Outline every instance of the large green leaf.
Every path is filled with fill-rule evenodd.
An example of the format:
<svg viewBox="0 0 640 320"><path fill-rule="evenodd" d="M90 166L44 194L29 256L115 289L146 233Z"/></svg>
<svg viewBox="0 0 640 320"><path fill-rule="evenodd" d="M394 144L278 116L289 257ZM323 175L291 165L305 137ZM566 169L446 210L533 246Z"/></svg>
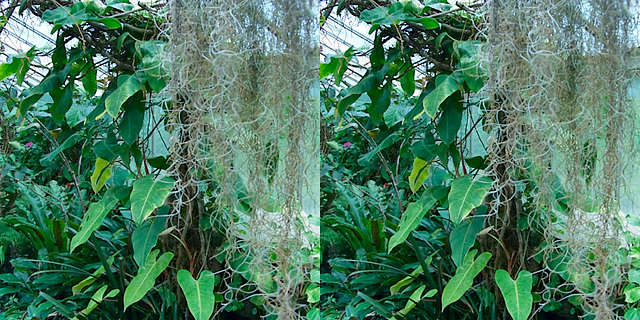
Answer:
<svg viewBox="0 0 640 320"><path fill-rule="evenodd" d="M164 229L167 219L166 217L156 217L152 222L147 220L131 234L131 242L134 252L134 259L139 266L143 265L148 255L156 244L158 236Z"/></svg>
<svg viewBox="0 0 640 320"><path fill-rule="evenodd" d="M391 83L389 82L382 88L374 88L367 93L371 99L371 103L368 109L368 112L373 123L377 125L382 119L391 102Z"/></svg>
<svg viewBox="0 0 640 320"><path fill-rule="evenodd" d="M475 255L477 254L477 250L473 250L466 255L462 266L458 267L454 276L449 281L445 287L442 294L442 310L452 303L460 299L466 291L470 289L473 284L474 279L482 270L486 265L491 257L491 253L485 252L479 255L477 259L474 260Z"/></svg>
<svg viewBox="0 0 640 320"><path fill-rule="evenodd" d="M400 104L392 103L389 107L385 112L383 118L386 125L390 128L403 121L406 115L412 110L413 106L404 104Z"/></svg>
<svg viewBox="0 0 640 320"><path fill-rule="evenodd" d="M422 298L422 294L427 286L423 285L422 285L415 290L407 301L405 307L398 312L398 315L404 317L416 306L418 302L420 302ZM395 316L390 319L392 320L396 320Z"/></svg>
<svg viewBox="0 0 640 320"><path fill-rule="evenodd" d="M125 106L124 114L119 125L120 133L123 139L128 145L132 145L136 141L141 130L142 129L145 110L144 94L140 91L126 101Z"/></svg>
<svg viewBox="0 0 640 320"><path fill-rule="evenodd" d="M177 276L177 280L182 290L187 301L188 307L195 320L208 320L213 313L215 300L212 298L216 276L211 272L207 270L202 271L198 280L195 280L192 276L189 271L183 269L178 271Z"/></svg>
<svg viewBox="0 0 640 320"><path fill-rule="evenodd" d="M373 149L367 153L362 155L358 159L358 163L364 166L371 162L373 158L377 156L377 153L390 147L396 142L401 139L401 138L396 131L385 138Z"/></svg>
<svg viewBox="0 0 640 320"><path fill-rule="evenodd" d="M527 320L532 310L533 300L533 296L531 292L532 288L532 274L528 271L524 270L520 271L516 280L511 279L511 278L507 271L500 269L495 273L495 280L503 296L508 311L514 320Z"/></svg>
<svg viewBox="0 0 640 320"><path fill-rule="evenodd" d="M481 205L485 197L491 188L492 184L492 179L485 177L473 181L471 175L466 175L451 182L451 188L448 199L449 199L449 209L451 221L457 226L461 223L464 218L475 208Z"/></svg>
<svg viewBox="0 0 640 320"><path fill-rule="evenodd" d="M407 276L390 287L390 293L393 295L399 292L404 287L410 284L417 279L420 274L423 273L423 268L421 264L408 276ZM429 266L432 262L433 256L438 252L434 252L434 253L425 259L424 265Z"/></svg>
<svg viewBox="0 0 640 320"><path fill-rule="evenodd" d="M357 295L373 307L374 310L379 314L385 318L388 319L392 317L392 310L389 309L388 304L387 306L383 305L363 292L358 292Z"/></svg>
<svg viewBox="0 0 640 320"><path fill-rule="evenodd" d="M418 201L409 204L403 214L396 233L390 238L388 245L389 254L394 247L404 242L412 231L416 229L422 219L434 205L437 200L432 195L432 188L426 190Z"/></svg>
<svg viewBox="0 0 640 320"><path fill-rule="evenodd" d="M408 95L411 96L415 91L416 86L415 85L415 69L411 65L408 70L398 79L404 92Z"/></svg>
<svg viewBox="0 0 640 320"><path fill-rule="evenodd" d="M112 166L110 162L101 158L97 158L95 164L95 168L93 173L90 178L91 184L93 191L97 193L105 184L107 180L111 177L112 171Z"/></svg>
<svg viewBox="0 0 640 320"><path fill-rule="evenodd" d="M458 90L457 94L454 93L450 98L445 100L445 107L437 125L437 132L443 142L447 145L451 145L456 137L461 125L463 106L462 102L460 101L461 97Z"/></svg>
<svg viewBox="0 0 640 320"><path fill-rule="evenodd" d="M105 273L106 269L105 270L105 265L101 264L93 273L72 287L72 292L74 295L80 293L85 287L89 286L94 283L98 279L99 279L101 275ZM107 264L110 268L114 261L116 256L120 253L117 252L107 259Z"/></svg>
<svg viewBox="0 0 640 320"><path fill-rule="evenodd" d="M114 118L116 118L122 105L132 96L143 89L145 81L144 73L139 72L133 75L120 75L117 81L119 86L105 99L105 107L108 113Z"/></svg>
<svg viewBox="0 0 640 320"><path fill-rule="evenodd" d="M74 133L74 134L68 137L64 142L51 152L43 156L40 161L41 165L45 166L49 166L58 154L63 151L75 145L79 141L81 137L78 133Z"/></svg>
<svg viewBox="0 0 640 320"><path fill-rule="evenodd" d="M86 308L80 311L78 315L84 319L105 299L115 297L119 293L119 289L114 289L105 295L106 290L108 289L108 285L104 285L96 291L89 302ZM70 320L80 320L77 316Z"/></svg>
<svg viewBox="0 0 640 320"><path fill-rule="evenodd" d="M459 76L455 73L450 75L438 75L436 79L436 88L424 98L423 103L423 108L425 113L432 118L436 116L439 106L450 96L455 92L459 90L458 82L457 77Z"/></svg>
<svg viewBox="0 0 640 320"><path fill-rule="evenodd" d="M452 252L451 256L456 266L461 266L464 258L468 251L474 245L476 236L482 229L484 222L484 217L474 217L472 222L465 220L449 234L449 241Z"/></svg>
<svg viewBox="0 0 640 320"><path fill-rule="evenodd" d="M66 113L72 105L73 101L73 93L74 85L71 80L64 88L60 90L54 90L49 93L53 99L53 103L50 109L51 116L56 124L61 124L64 119Z"/></svg>
<svg viewBox="0 0 640 320"><path fill-rule="evenodd" d="M138 225L141 225L144 220L150 216L155 209L163 205L167 197L173 188L175 180L170 177L165 177L156 179L151 175L146 176L133 182L133 189L131 195L131 212L133 221Z"/></svg>
<svg viewBox="0 0 640 320"><path fill-rule="evenodd" d="M93 97L97 90L97 69L95 66L92 58L88 56L87 61L87 66L89 70L81 79L82 84L85 91L89 96Z"/></svg>
<svg viewBox="0 0 640 320"><path fill-rule="evenodd" d="M154 250L149 254L143 267L139 269L137 274L131 281L127 287L124 294L124 309L126 310L129 306L142 299L150 289L154 286L156 278L166 269L174 255L173 253L169 252L164 253L156 260L160 250Z"/></svg>
<svg viewBox="0 0 640 320"><path fill-rule="evenodd" d="M71 253L77 247L87 241L93 232L99 228L107 214L112 210L119 200L115 193L120 189L116 187L110 189L106 192L101 200L96 203L92 203L84 216L78 232L71 240L70 249Z"/></svg>

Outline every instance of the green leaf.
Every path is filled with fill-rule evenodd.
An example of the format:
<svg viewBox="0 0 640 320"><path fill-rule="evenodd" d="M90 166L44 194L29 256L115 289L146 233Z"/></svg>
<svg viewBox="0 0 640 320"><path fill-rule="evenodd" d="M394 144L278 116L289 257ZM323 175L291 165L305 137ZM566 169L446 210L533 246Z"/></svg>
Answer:
<svg viewBox="0 0 640 320"><path fill-rule="evenodd" d="M372 161L374 157L376 157L378 152L380 152L390 147L401 138L396 131L390 135L385 138L378 146L369 152L363 155L358 158L358 163L361 165L365 165Z"/></svg>
<svg viewBox="0 0 640 320"><path fill-rule="evenodd" d="M451 188L448 199L449 199L449 205L450 219L457 227L462 221L473 209L481 205L485 197L491 188L492 184L492 180L487 177L483 177L472 182L472 175L466 175L451 182Z"/></svg>
<svg viewBox="0 0 640 320"><path fill-rule="evenodd" d="M368 109L368 112L373 123L377 125L382 119L385 112L388 108L390 104L391 92L391 84L390 82L382 88L375 88L369 91L368 94L371 100L371 103Z"/></svg>
<svg viewBox="0 0 640 320"><path fill-rule="evenodd" d="M43 156L40 161L41 165L45 166L45 167L50 165L55 157L61 152L75 145L79 141L81 137L78 133L74 133L74 134L70 136L58 147L51 152Z"/></svg>
<svg viewBox="0 0 640 320"><path fill-rule="evenodd" d="M137 73L133 75L120 75L118 78L118 87L105 99L105 106L108 113L114 118L116 118L122 105L131 97L138 92L142 90L145 82L145 78L143 73Z"/></svg>
<svg viewBox="0 0 640 320"><path fill-rule="evenodd" d="M411 295L404 308L400 310L397 314L401 315L403 317L407 315L417 304L417 303L421 301L422 297L422 294L426 287L427 286L423 285L419 287L411 294ZM390 319L395 320L395 316Z"/></svg>
<svg viewBox="0 0 640 320"><path fill-rule="evenodd" d="M437 132L443 142L447 145L451 145L456 137L461 125L463 107L460 94L453 94L450 98L445 100L445 107L437 125Z"/></svg>
<svg viewBox="0 0 640 320"><path fill-rule="evenodd" d="M114 161L128 146L119 144L114 135L110 136L108 134L107 138L96 143L93 147L93 149L97 156L106 160L110 162Z"/></svg>
<svg viewBox="0 0 640 320"><path fill-rule="evenodd" d="M77 104L73 103L65 115L68 125L72 128L85 121L87 117L95 107L91 105Z"/></svg>
<svg viewBox="0 0 640 320"><path fill-rule="evenodd" d="M423 17L412 21L416 21L420 23L427 29L436 29L440 28L440 24L436 19L427 17Z"/></svg>
<svg viewBox="0 0 640 320"><path fill-rule="evenodd" d="M156 244L159 234L164 230L167 219L166 217L156 217L153 222L147 220L131 234L131 242L134 252L134 259L139 266L143 265L148 255Z"/></svg>
<svg viewBox="0 0 640 320"><path fill-rule="evenodd" d="M118 29L122 28L122 23L118 20L114 18L106 17L104 18L94 19L90 19L90 21L92 21L99 22L103 24L109 29Z"/></svg>
<svg viewBox="0 0 640 320"><path fill-rule="evenodd" d="M424 217L437 201L431 194L432 188L426 190L418 201L409 204L402 216L396 232L390 239L388 245L389 254L394 247L404 242L412 231L416 229L423 217Z"/></svg>
<svg viewBox="0 0 640 320"><path fill-rule="evenodd" d="M93 173L90 178L91 184L93 191L97 193L104 186L106 182L111 176L112 170L112 166L110 162L101 158L97 158L95 164L95 168Z"/></svg>
<svg viewBox="0 0 640 320"><path fill-rule="evenodd" d="M465 220L456 228L450 233L449 238L450 245L452 252L451 256L456 266L461 266L463 262L463 259L474 244L476 236L482 229L484 222L484 217L473 217L471 224L469 221Z"/></svg>
<svg viewBox="0 0 640 320"><path fill-rule="evenodd" d="M39 296L43 298L52 304L57 312L66 317L69 318L73 317L73 311L70 309L65 305L53 297L41 291L40 293L39 291Z"/></svg>
<svg viewBox="0 0 640 320"><path fill-rule="evenodd" d="M159 254L159 250L153 250L148 256L144 266L139 269L137 274L131 281L127 287L124 294L124 309L126 310L129 306L142 299L146 294L155 284L156 278L166 269L174 255L173 253L167 252L160 256L160 257L156 262L156 258Z"/></svg>
<svg viewBox="0 0 640 320"><path fill-rule="evenodd" d="M20 61L17 57L13 57L11 61L11 62L0 65L0 81L1 81L10 76L16 73L19 69L20 65Z"/></svg>
<svg viewBox="0 0 640 320"><path fill-rule="evenodd" d="M155 209L163 205L167 197L173 188L175 180L170 177L165 177L155 180L152 175L148 175L133 182L133 189L131 195L131 212L133 221L138 225L141 225L144 220L150 216Z"/></svg>
<svg viewBox="0 0 640 320"><path fill-rule="evenodd" d="M97 69L95 66L91 57L87 57L87 65L89 70L81 79L82 84L84 89L89 96L92 97L94 96L97 90Z"/></svg>
<svg viewBox="0 0 640 320"><path fill-rule="evenodd" d="M428 178L431 165L431 163L416 157L413 162L413 167L411 172L409 176L409 183L411 191L415 193L421 188L425 180Z"/></svg>
<svg viewBox="0 0 640 320"><path fill-rule="evenodd" d="M195 320L208 320L214 312L214 301L211 297L213 293L215 282L215 276L211 271L203 270L200 275L199 280L196 281L192 276L189 271L182 269L177 272L177 280L182 290L187 301L188 307Z"/></svg>
<svg viewBox="0 0 640 320"><path fill-rule="evenodd" d="M53 119L56 124L61 124L67 112L70 108L73 102L73 91L74 85L71 80L62 90L54 90L50 92L50 94L54 101L52 107L50 108L50 112Z"/></svg>
<svg viewBox="0 0 640 320"><path fill-rule="evenodd" d="M514 320L527 320L532 310L533 302L533 296L531 292L532 288L532 274L528 271L524 270L520 271L516 280L512 280L507 271L500 269L495 273L495 280L503 296L508 311Z"/></svg>
<svg viewBox="0 0 640 320"><path fill-rule="evenodd" d="M429 117L433 118L436 116L438 109L443 102L450 96L455 92L459 90L458 83L456 79L456 73L449 75L438 75L436 79L436 88L424 98L423 103L423 107L424 111Z"/></svg>
<svg viewBox="0 0 640 320"><path fill-rule="evenodd" d="M634 303L640 300L640 287L631 287L629 286L624 289L625 298L625 302L630 303Z"/></svg>
<svg viewBox="0 0 640 320"><path fill-rule="evenodd" d="M406 115L410 112L413 107L409 105L400 104L392 103L389 107L385 112L383 117L386 125L390 128L403 121Z"/></svg>
<svg viewBox="0 0 640 320"><path fill-rule="evenodd" d="M42 97L45 93L49 93L54 90L60 87L65 80L71 69L71 64L67 64L64 69L60 70L61 71L51 73L44 78L41 82L30 90L27 97L21 102L18 111L20 115L25 116L28 109Z"/></svg>
<svg viewBox="0 0 640 320"><path fill-rule="evenodd" d="M85 12L86 4L82 3L77 3L70 7L59 7L55 9L51 10L46 10L42 15L42 20L58 25L76 25L82 22L92 18L97 17L93 14Z"/></svg>
<svg viewBox="0 0 640 320"><path fill-rule="evenodd" d="M101 275L105 273L105 266L101 264L92 274L81 281L72 287L72 292L74 295L79 293L86 287L90 285L96 281ZM112 266L116 256L119 252L117 252L107 259L107 263L109 267Z"/></svg>
<svg viewBox="0 0 640 320"><path fill-rule="evenodd" d="M631 269L630 271L629 269L628 275L629 281L636 283L636 284L640 284L640 270L636 269Z"/></svg>
<svg viewBox="0 0 640 320"><path fill-rule="evenodd" d="M423 272L423 268L421 264L408 276L407 276L390 287L390 293L393 295L399 292L404 287L408 285L413 282L417 278L419 274ZM428 257L425 261L424 266L428 266L431 264L433 257L436 253L434 252L433 254Z"/></svg>
<svg viewBox="0 0 640 320"><path fill-rule="evenodd" d="M120 133L123 139L128 145L132 145L137 139L142 128L145 111L144 93L139 92L125 102L126 107L124 111L124 114L119 125Z"/></svg>
<svg viewBox="0 0 640 320"><path fill-rule="evenodd" d="M487 252L480 254L478 258L474 260L475 255L477 254L477 250L473 250L466 255L462 266L457 268L455 275L450 280L445 287L442 294L442 310L452 303L460 299L466 291L470 289L473 284L474 279L482 270L486 265L491 257L491 253Z"/></svg>
<svg viewBox="0 0 640 320"><path fill-rule="evenodd" d="M640 320L640 309L636 308L631 308L627 310L624 315L625 320Z"/></svg>
<svg viewBox="0 0 640 320"><path fill-rule="evenodd" d="M407 95L412 96L415 91L416 86L415 85L415 69L411 66L410 66L406 73L401 77L400 76L399 81L403 90Z"/></svg>
<svg viewBox="0 0 640 320"><path fill-rule="evenodd" d="M362 292L358 292L357 295L371 305L375 311L383 317L388 319L392 317L392 315L391 311L374 299Z"/></svg>
<svg viewBox="0 0 640 320"><path fill-rule="evenodd" d="M84 216L78 232L71 240L70 251L71 252L80 245L86 242L94 231L98 229L106 216L115 206L119 201L116 195L118 187L110 189L106 192L101 200L96 203L92 203Z"/></svg>
<svg viewBox="0 0 640 320"><path fill-rule="evenodd" d="M89 302L86 308L80 311L79 315L84 319L105 299L109 298L114 297L119 293L119 289L115 289L111 291L105 295L104 294L108 288L108 285L104 285L96 291ZM80 320L77 316L70 320Z"/></svg>

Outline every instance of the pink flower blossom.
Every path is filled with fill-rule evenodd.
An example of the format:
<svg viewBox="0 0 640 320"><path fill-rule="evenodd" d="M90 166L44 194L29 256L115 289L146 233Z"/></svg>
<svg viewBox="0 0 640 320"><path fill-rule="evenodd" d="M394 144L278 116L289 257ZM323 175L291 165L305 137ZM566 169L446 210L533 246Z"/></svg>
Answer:
<svg viewBox="0 0 640 320"><path fill-rule="evenodd" d="M351 142L345 142L343 145L343 146L348 148L349 147L351 146Z"/></svg>
<svg viewBox="0 0 640 320"><path fill-rule="evenodd" d="M33 142L28 142L24 145L27 147L32 147L33 146Z"/></svg>

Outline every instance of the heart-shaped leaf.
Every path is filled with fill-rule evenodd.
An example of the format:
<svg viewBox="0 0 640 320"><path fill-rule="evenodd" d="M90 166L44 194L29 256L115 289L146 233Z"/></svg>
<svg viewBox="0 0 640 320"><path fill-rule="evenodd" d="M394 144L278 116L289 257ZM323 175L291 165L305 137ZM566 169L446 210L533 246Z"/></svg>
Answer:
<svg viewBox="0 0 640 320"><path fill-rule="evenodd" d="M491 188L492 184L492 179L485 177L473 181L471 175L466 175L451 182L451 189L448 197L449 201L449 209L451 221L457 226L461 223L464 218L475 208L481 205L485 197Z"/></svg>
<svg viewBox="0 0 640 320"><path fill-rule="evenodd" d="M174 254L170 252L165 252L157 261L156 258L159 253L159 250L153 250L148 256L144 266L138 270L137 274L131 281L127 287L124 294L124 309L126 310L129 306L142 299L150 289L154 286L156 278L165 270Z"/></svg>
<svg viewBox="0 0 640 320"><path fill-rule="evenodd" d="M119 200L116 194L119 188L111 188L106 192L101 200L96 203L92 203L84 216L78 232L71 240L70 249L71 252L80 245L86 242L94 231L98 229L106 216L110 211L117 204Z"/></svg>
<svg viewBox="0 0 640 320"><path fill-rule="evenodd" d="M195 320L208 320L214 312L214 300L212 298L216 277L213 273L207 270L202 271L198 280L195 280L189 272L189 271L183 269L178 271L177 276L177 280L184 294L187 301L188 307Z"/></svg>
<svg viewBox="0 0 640 320"><path fill-rule="evenodd" d="M424 192L422 196L418 201L409 204L403 214L396 233L390 238L388 246L388 252L390 253L393 248L405 241L411 232L418 227L419 223L426 214L433 206L437 200L431 194L432 189L429 189Z"/></svg>
<svg viewBox="0 0 640 320"><path fill-rule="evenodd" d="M527 320L532 310L533 300L533 296L531 292L532 288L532 274L525 270L520 271L516 280L511 279L507 271L500 269L495 273L495 280L504 298L507 309L514 320Z"/></svg>
<svg viewBox="0 0 640 320"><path fill-rule="evenodd" d="M170 177L165 177L155 180L151 174L146 176L133 182L133 189L131 195L131 212L133 221L138 225L141 225L144 220L150 216L155 209L163 205L167 197L173 188L175 180Z"/></svg>
<svg viewBox="0 0 640 320"><path fill-rule="evenodd" d="M491 253L487 252L480 254L476 260L473 260L478 250L473 250L466 255L462 266L457 268L455 275L450 280L445 287L442 294L442 310L452 303L460 299L466 291L470 289L473 284L474 279L482 270L486 265L491 257Z"/></svg>

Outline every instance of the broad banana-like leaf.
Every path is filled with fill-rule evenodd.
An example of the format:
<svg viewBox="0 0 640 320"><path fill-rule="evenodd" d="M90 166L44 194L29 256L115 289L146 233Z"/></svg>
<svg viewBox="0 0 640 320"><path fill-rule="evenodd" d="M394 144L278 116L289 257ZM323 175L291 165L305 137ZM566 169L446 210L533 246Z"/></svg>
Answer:
<svg viewBox="0 0 640 320"><path fill-rule="evenodd" d="M422 219L435 203L437 200L431 195L431 189L427 189L418 201L409 204L402 216L396 232L390 239L388 245L388 252L390 253L393 248L405 241L411 232L417 228Z"/></svg>
<svg viewBox="0 0 640 320"><path fill-rule="evenodd" d="M125 310L131 305L143 298L150 289L154 286L156 278L165 270L174 254L170 252L167 252L162 255L156 260L157 255L159 254L159 250L153 250L148 256L144 266L139 269L138 273L131 281L127 287L124 294L124 306Z"/></svg>
<svg viewBox="0 0 640 320"><path fill-rule="evenodd" d="M131 201L131 212L133 221L139 226L144 220L150 216L155 209L163 205L167 197L173 188L175 180L170 177L165 177L154 180L153 175L148 175L133 182L133 189L130 197Z"/></svg>
<svg viewBox="0 0 640 320"><path fill-rule="evenodd" d="M178 271L177 276L177 280L186 298L188 307L195 320L208 320L214 312L214 305L213 292L215 284L215 280L216 276L211 272L206 270L202 271L198 280L195 280L191 275L189 271L183 269Z"/></svg>
<svg viewBox="0 0 640 320"><path fill-rule="evenodd" d="M466 175L451 182L451 189L448 196L450 217L455 226L460 225L464 218L468 216L473 209L481 205L485 197L491 188L492 180L486 176L473 181L471 175Z"/></svg>
<svg viewBox="0 0 640 320"><path fill-rule="evenodd" d="M454 276L452 277L443 290L442 297L442 310L452 303L460 299L466 291L470 289L473 284L474 279L482 270L486 265L492 255L488 252L485 252L479 255L477 259L473 260L478 250L473 250L466 255L462 266L458 267Z"/></svg>
<svg viewBox="0 0 640 320"><path fill-rule="evenodd" d="M532 274L528 271L524 270L520 271L516 280L511 279L511 278L507 271L500 269L495 273L495 280L503 296L508 311L514 320L527 320L532 310L533 302L533 296L531 292L532 288Z"/></svg>
<svg viewBox="0 0 640 320"><path fill-rule="evenodd" d="M84 216L78 232L72 239L70 245L70 250L71 252L80 245L86 242L94 231L99 228L107 214L112 210L119 200L116 193L120 187L115 187L110 189L106 192L101 200L96 203L92 203Z"/></svg>

